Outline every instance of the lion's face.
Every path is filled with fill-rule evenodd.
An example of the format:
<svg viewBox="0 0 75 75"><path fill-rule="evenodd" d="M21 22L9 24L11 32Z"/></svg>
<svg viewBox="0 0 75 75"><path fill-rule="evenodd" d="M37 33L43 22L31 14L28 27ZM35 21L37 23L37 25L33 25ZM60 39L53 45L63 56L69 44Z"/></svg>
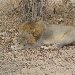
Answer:
<svg viewBox="0 0 75 75"><path fill-rule="evenodd" d="M18 26L18 30L20 34L21 35L19 35L22 41L24 41L24 39L26 39L28 44L33 44L37 42L37 41L41 36L43 32L43 28L41 24L40 26L40 24L35 22L33 22L24 24ZM23 38L23 39L22 40L22 38Z"/></svg>

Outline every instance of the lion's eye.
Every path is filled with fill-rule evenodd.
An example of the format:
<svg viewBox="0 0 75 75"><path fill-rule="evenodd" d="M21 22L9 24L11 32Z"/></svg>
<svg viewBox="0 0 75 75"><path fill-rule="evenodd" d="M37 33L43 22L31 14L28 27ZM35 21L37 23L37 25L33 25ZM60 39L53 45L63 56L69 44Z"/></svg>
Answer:
<svg viewBox="0 0 75 75"><path fill-rule="evenodd" d="M25 43L24 46L26 46Z"/></svg>
<svg viewBox="0 0 75 75"><path fill-rule="evenodd" d="M20 44L19 42L18 44Z"/></svg>

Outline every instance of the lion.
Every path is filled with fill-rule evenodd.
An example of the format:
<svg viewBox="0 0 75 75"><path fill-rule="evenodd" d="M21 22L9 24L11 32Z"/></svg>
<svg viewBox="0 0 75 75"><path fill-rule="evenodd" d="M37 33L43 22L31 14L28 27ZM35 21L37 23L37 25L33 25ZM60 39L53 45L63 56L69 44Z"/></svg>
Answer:
<svg viewBox="0 0 75 75"><path fill-rule="evenodd" d="M33 21L31 22L24 23L22 24L17 26L17 31L18 29L19 34L17 38L17 40L16 44L17 42L20 47L21 45L25 47L27 46L28 48L29 46L32 47L44 45L52 45L58 48L60 48L64 46L65 45L67 45L75 42L75 27L73 26L67 26L63 24L64 25L49 25L49 24L42 21L34 22Z"/></svg>

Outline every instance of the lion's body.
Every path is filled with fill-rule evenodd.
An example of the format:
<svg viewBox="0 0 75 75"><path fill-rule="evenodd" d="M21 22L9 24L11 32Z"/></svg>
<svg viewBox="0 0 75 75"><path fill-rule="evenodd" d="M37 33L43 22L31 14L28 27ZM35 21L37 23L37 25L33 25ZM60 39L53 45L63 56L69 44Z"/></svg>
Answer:
<svg viewBox="0 0 75 75"><path fill-rule="evenodd" d="M59 47L61 47L68 44L75 42L75 27L73 26L59 25L47 25L42 22L44 21L38 21L40 22L35 22L27 23L20 25L17 26L19 33L19 37L17 39L18 41L16 42L20 44L18 45L22 45L27 46L25 45L29 46L28 45L34 46L35 45L39 46L40 44L40 46L44 44L49 44L47 45L52 44L54 44Z"/></svg>
<svg viewBox="0 0 75 75"><path fill-rule="evenodd" d="M75 27L71 26L59 25L55 26L57 25L53 25L51 26L50 26L46 28L46 32L44 33L42 37L44 45L45 44L57 44L55 45L59 47L60 46L61 47L68 44L75 42Z"/></svg>

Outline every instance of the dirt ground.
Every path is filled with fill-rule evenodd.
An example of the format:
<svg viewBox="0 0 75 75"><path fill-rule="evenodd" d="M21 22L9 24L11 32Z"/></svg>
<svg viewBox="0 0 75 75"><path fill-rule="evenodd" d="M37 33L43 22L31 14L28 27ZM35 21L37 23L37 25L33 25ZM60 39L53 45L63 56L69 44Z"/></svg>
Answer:
<svg viewBox="0 0 75 75"><path fill-rule="evenodd" d="M13 16L8 13L6 11L3 15L3 11L0 11L0 75L75 75L75 45L64 46L63 48L58 49L52 48L48 49L46 48L44 49L40 47L39 48L29 49L23 49L13 50L11 49L11 45L13 45L13 41L11 40L16 36L17 30L16 32L16 28L15 26L21 23L21 16L19 14L15 15L17 14L13 15ZM9 16L7 15L9 14Z"/></svg>

